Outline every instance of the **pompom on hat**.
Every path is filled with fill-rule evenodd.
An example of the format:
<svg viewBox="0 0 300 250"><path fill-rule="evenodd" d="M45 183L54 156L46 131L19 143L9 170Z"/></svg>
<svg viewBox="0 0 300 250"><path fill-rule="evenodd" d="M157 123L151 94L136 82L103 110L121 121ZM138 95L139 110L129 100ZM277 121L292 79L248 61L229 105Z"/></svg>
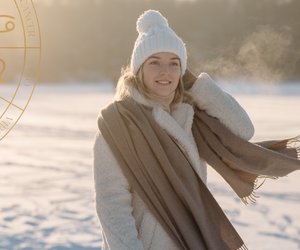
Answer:
<svg viewBox="0 0 300 250"><path fill-rule="evenodd" d="M168 21L159 11L151 10L147 10L137 19L136 26L137 30L139 34L137 39L135 42L134 48L131 57L131 61L130 66L132 71L136 74L140 67L144 62L147 58L153 54L161 52L168 52L176 54L180 59L181 65L182 75L185 73L187 65L187 54L185 45L183 42L169 26Z"/></svg>

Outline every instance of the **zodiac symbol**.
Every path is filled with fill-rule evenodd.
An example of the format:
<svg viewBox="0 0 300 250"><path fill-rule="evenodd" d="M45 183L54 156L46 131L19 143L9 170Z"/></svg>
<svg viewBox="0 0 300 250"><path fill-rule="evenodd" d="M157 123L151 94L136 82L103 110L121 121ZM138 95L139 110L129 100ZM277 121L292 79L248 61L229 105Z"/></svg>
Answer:
<svg viewBox="0 0 300 250"><path fill-rule="evenodd" d="M10 32L10 31L14 30L15 26L15 23L11 20L10 20L5 23L5 27L4 27L5 29L0 28L0 33ZM14 17L13 16L5 15L0 15L0 18L7 18L14 19Z"/></svg>
<svg viewBox="0 0 300 250"><path fill-rule="evenodd" d="M8 129L11 124L10 120L11 122L13 119L6 117L6 119L5 117L6 121L4 120L0 121L0 131L4 131ZM10 121L7 121L8 120Z"/></svg>
<svg viewBox="0 0 300 250"><path fill-rule="evenodd" d="M6 1L0 0L0 105L0 142L13 128L23 114L31 98L36 82L38 68L39 70L41 48L39 24L33 4L33 0L12 0ZM22 60L16 65L9 65L9 58L11 55L13 60L15 53L10 53L14 49L21 56ZM10 80L7 79L11 69L12 72ZM11 9L13 5L15 5L15 9L13 13ZM10 88L2 87L7 84ZM15 91L11 91L15 87L17 87ZM10 6L5 2L10 2ZM8 10L5 12L5 6ZM11 80L12 84L8 84ZM22 62L22 68L20 66Z"/></svg>
<svg viewBox="0 0 300 250"><path fill-rule="evenodd" d="M0 57L0 84L2 81L1 77L4 71L5 71L5 66L6 68L5 64L4 59L3 61Z"/></svg>

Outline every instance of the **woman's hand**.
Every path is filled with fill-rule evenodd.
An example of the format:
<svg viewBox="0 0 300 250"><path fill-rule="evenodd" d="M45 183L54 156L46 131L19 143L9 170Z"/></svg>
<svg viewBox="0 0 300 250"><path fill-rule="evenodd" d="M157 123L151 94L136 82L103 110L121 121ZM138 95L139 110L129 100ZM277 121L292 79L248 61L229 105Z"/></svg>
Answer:
<svg viewBox="0 0 300 250"><path fill-rule="evenodd" d="M189 90L193 85L197 79L197 77L188 69L186 69L186 71L182 78L184 87L185 90Z"/></svg>

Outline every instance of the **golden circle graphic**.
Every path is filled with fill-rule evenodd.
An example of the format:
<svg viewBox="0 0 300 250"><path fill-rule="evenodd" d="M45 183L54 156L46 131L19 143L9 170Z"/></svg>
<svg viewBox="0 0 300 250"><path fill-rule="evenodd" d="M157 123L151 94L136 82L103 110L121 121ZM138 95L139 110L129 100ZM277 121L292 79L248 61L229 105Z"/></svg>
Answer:
<svg viewBox="0 0 300 250"><path fill-rule="evenodd" d="M41 47L41 40L38 20L32 0L0 0L0 88L0 140L2 140L16 124L24 112L32 96L38 77L38 72L40 63Z"/></svg>

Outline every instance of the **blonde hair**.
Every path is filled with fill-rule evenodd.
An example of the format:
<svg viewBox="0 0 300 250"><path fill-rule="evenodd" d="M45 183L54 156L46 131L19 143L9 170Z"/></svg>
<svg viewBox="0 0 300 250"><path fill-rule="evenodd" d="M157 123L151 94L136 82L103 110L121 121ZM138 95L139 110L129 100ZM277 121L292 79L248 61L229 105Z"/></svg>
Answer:
<svg viewBox="0 0 300 250"><path fill-rule="evenodd" d="M127 67L122 69L120 78L119 79L117 85L115 99L120 100L124 99L126 97L130 96L130 88L134 88L135 89L146 98L152 100L154 99L153 96L149 90L145 85L143 81L142 70L143 64L135 75L128 65ZM184 90L184 87L182 77L180 77L178 86L176 87L174 98L171 104L177 104L175 103L185 102L189 103L193 105L193 101L191 96Z"/></svg>

